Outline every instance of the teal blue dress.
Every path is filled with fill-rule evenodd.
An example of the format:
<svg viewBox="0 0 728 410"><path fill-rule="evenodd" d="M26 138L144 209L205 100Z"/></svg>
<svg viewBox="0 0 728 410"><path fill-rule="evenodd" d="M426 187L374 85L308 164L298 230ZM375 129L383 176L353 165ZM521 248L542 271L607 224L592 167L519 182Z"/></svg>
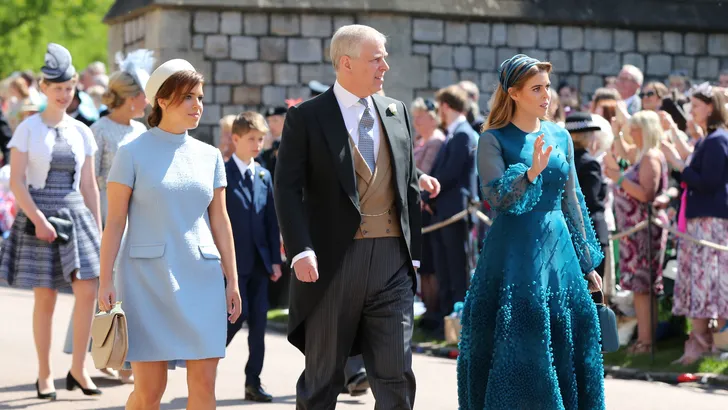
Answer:
<svg viewBox="0 0 728 410"><path fill-rule="evenodd" d="M489 232L464 304L459 358L457 363L459 404L462 410L599 410L605 408L600 332L596 309L588 290L585 275L598 266L603 258L577 179L573 156L573 143L568 132L558 125L543 121L539 132L525 133L512 124L482 133L478 148L478 170L483 186L484 197L498 214ZM534 141L543 132L547 146L553 146L548 166L534 182L525 177L532 160Z"/></svg>

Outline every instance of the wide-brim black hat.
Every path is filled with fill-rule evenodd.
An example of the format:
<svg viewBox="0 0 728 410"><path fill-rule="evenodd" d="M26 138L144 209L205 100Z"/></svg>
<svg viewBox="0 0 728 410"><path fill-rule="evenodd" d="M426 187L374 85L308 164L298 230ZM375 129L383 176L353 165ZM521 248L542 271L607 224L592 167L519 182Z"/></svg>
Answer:
<svg viewBox="0 0 728 410"><path fill-rule="evenodd" d="M564 126L567 131L572 132L581 132L598 131L602 129L593 119L591 114L587 112L575 112L570 114L566 117Z"/></svg>
<svg viewBox="0 0 728 410"><path fill-rule="evenodd" d="M272 107L272 106L265 109L263 116L268 117L278 115L285 115L288 111L287 107L282 106L278 106Z"/></svg>
<svg viewBox="0 0 728 410"><path fill-rule="evenodd" d="M41 69L44 81L59 83L65 82L70 80L75 76L76 72L75 68L72 64L72 57L69 51L64 47L55 43L49 43L47 47L47 51L45 55L45 64Z"/></svg>

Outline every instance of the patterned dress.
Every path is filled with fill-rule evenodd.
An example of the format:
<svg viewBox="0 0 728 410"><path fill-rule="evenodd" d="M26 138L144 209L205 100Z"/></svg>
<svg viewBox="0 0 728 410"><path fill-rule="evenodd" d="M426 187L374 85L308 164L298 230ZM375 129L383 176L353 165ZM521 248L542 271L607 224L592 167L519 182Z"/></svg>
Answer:
<svg viewBox="0 0 728 410"><path fill-rule="evenodd" d="M525 133L513 125L483 133L478 145L478 170L486 199L498 213L487 236L465 303L462 320L462 334L457 369L460 410L601 410L605 408L603 369L597 313L584 277L602 262L603 257L576 177L573 142L567 131L553 123L543 121L539 132ZM525 176L532 160L534 140L543 132L546 144L554 147L547 167L532 184Z"/></svg>
<svg viewBox="0 0 728 410"><path fill-rule="evenodd" d="M45 185L42 189L29 188L30 195L40 210L45 216L56 216L73 221L74 227L69 243L48 243L26 233L26 226L31 222L21 209L14 222L10 234L0 251L0 277L13 286L24 288L46 288L57 289L70 286L73 278L82 280L98 278L99 274L99 262L100 238L96 222L86 205L80 192L73 188L76 166L75 157L70 144L64 136L66 132L73 132L68 128L59 127L55 129L56 135L48 174ZM81 136L69 134L69 138Z"/></svg>
<svg viewBox="0 0 728 410"><path fill-rule="evenodd" d="M117 151L120 146L133 140L146 131L146 127L142 123L132 120L129 125L120 124L107 117L102 117L90 127L96 141L98 147L98 151L95 157L95 167L100 194L100 204L102 220L105 225L108 205L107 203L106 183L110 169Z"/></svg>
<svg viewBox="0 0 728 410"><path fill-rule="evenodd" d="M623 289L639 293L646 294L650 292L650 271L654 276L654 289L656 294L663 292L662 267L668 232L651 224L647 228L628 236L622 237L619 243L619 260L620 284ZM627 230L647 219L647 206L629 195L625 190L619 187L615 187L615 214L619 231ZM668 168L666 162L662 159L660 182L658 187L657 196L668 186ZM639 184L639 173L641 161L625 172L625 179ZM668 221L664 211L652 213L656 217ZM648 261L648 242L651 242L651 259Z"/></svg>

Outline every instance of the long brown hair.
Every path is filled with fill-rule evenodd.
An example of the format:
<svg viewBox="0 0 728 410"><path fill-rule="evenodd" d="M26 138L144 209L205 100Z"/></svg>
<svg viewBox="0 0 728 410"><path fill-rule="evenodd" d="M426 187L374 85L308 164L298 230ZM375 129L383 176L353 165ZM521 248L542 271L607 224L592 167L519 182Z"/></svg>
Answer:
<svg viewBox="0 0 728 410"><path fill-rule="evenodd" d="M707 134L710 134L720 128L728 129L728 97L726 90L718 87L712 87L712 93L706 93L701 90L697 91L692 94L692 97L698 99L707 104L710 104L714 107L707 119Z"/></svg>
<svg viewBox="0 0 728 410"><path fill-rule="evenodd" d="M165 80L153 98L152 104L153 108L147 120L150 127L157 127L161 121L163 116L163 112L158 102L159 99L170 99L169 106L175 106L181 104L186 96L198 85L205 82L202 74L195 71L188 70L184 70L175 73Z"/></svg>
<svg viewBox="0 0 728 410"><path fill-rule="evenodd" d="M491 129L496 129L504 127L510 123L516 111L516 106L515 102L499 83L490 101L491 110L481 132ZM510 88L520 90L529 79L541 72L551 73L552 67L550 62L539 62L518 78Z"/></svg>

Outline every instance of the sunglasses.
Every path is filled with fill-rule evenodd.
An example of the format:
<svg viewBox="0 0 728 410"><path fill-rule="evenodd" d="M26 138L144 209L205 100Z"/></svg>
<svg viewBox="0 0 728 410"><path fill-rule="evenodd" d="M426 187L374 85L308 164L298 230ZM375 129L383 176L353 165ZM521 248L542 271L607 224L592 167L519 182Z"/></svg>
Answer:
<svg viewBox="0 0 728 410"><path fill-rule="evenodd" d="M654 91L649 91L645 92L642 92L639 94L640 98L651 97L655 96L658 94Z"/></svg>

